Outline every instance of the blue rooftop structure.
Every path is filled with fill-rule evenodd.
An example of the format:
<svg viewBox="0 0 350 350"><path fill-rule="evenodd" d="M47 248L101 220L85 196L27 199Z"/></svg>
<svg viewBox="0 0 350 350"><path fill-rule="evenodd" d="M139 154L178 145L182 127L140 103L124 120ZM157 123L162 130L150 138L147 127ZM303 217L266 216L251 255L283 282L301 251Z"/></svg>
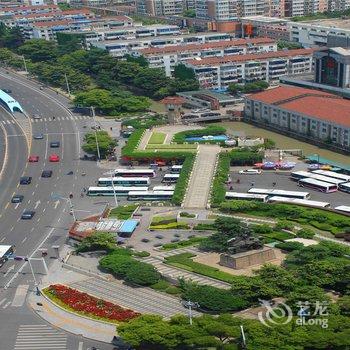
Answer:
<svg viewBox="0 0 350 350"><path fill-rule="evenodd" d="M125 221L124 221L121 226L118 230L118 234L123 235L121 236L126 236L130 237L131 235L134 231L139 223L139 221L138 220L130 219Z"/></svg>
<svg viewBox="0 0 350 350"><path fill-rule="evenodd" d="M23 110L20 104L12 97L6 93L2 90L0 90L0 102L2 102L12 113L16 111L19 111L23 113Z"/></svg>

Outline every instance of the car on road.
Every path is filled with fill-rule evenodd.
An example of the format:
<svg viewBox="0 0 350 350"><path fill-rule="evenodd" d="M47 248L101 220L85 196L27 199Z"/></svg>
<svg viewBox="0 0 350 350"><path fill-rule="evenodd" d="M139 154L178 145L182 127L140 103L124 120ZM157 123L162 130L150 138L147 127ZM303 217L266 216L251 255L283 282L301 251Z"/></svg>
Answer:
<svg viewBox="0 0 350 350"><path fill-rule="evenodd" d="M41 133L37 134L35 134L33 135L33 139L38 140L40 140L44 138L44 135Z"/></svg>
<svg viewBox="0 0 350 350"><path fill-rule="evenodd" d="M28 162L38 162L39 160L39 156L37 155L31 155L30 157L29 155Z"/></svg>
<svg viewBox="0 0 350 350"><path fill-rule="evenodd" d="M22 213L21 218L21 219L25 220L29 220L32 219L35 214L35 211L30 210L26 210Z"/></svg>
<svg viewBox="0 0 350 350"><path fill-rule="evenodd" d="M51 170L43 170L41 176L43 178L48 178L52 177L53 171Z"/></svg>
<svg viewBox="0 0 350 350"><path fill-rule="evenodd" d="M245 170L241 170L240 169L239 174L254 175L258 175L262 173L261 170L255 169L247 169Z"/></svg>
<svg viewBox="0 0 350 350"><path fill-rule="evenodd" d="M54 142L50 142L50 148L59 148L60 146L60 142L58 141L52 141Z"/></svg>
<svg viewBox="0 0 350 350"><path fill-rule="evenodd" d="M33 117L33 119L38 120L42 119L42 117L38 114L34 114Z"/></svg>
<svg viewBox="0 0 350 350"><path fill-rule="evenodd" d="M23 201L24 197L23 195L14 195L11 200L11 203L21 203Z"/></svg>
<svg viewBox="0 0 350 350"><path fill-rule="evenodd" d="M20 178L20 184L23 185L27 185L31 183L32 179L32 177L28 176L24 176Z"/></svg>
<svg viewBox="0 0 350 350"><path fill-rule="evenodd" d="M51 154L49 157L49 161L52 162L59 162L59 156L56 154Z"/></svg>
<svg viewBox="0 0 350 350"><path fill-rule="evenodd" d="M12 91L12 90L4 88L1 90L8 94L13 92Z"/></svg>

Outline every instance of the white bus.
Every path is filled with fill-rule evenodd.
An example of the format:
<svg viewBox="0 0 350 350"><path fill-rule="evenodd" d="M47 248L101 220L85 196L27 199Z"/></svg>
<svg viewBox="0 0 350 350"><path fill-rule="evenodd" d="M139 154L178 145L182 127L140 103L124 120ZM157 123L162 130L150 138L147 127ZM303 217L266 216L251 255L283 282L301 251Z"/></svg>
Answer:
<svg viewBox="0 0 350 350"><path fill-rule="evenodd" d="M0 245L0 267L3 265L14 252L14 246L10 245Z"/></svg>
<svg viewBox="0 0 350 350"><path fill-rule="evenodd" d="M177 182L180 175L181 174L165 174L162 180L162 183L175 183Z"/></svg>
<svg viewBox="0 0 350 350"><path fill-rule="evenodd" d="M113 190L113 187L89 187L87 193L87 195L92 196L114 196L114 191L117 196L127 196L130 191L147 191L149 187L137 187L115 186Z"/></svg>
<svg viewBox="0 0 350 350"><path fill-rule="evenodd" d="M311 172L313 173L329 177L341 180L344 180L344 182L350 182L350 177L349 175L341 174L336 172L325 170L318 169Z"/></svg>
<svg viewBox="0 0 350 350"><path fill-rule="evenodd" d="M326 193L335 192L338 190L338 186L335 184L317 180L312 178L303 178L305 179L300 179L297 184L301 187L308 187L314 189L318 191L324 192Z"/></svg>
<svg viewBox="0 0 350 350"><path fill-rule="evenodd" d="M154 170L150 169L142 168L144 169L137 168L139 169L116 169L115 168L114 173L116 177L148 177L152 178L156 176L156 174Z"/></svg>
<svg viewBox="0 0 350 350"><path fill-rule="evenodd" d="M339 184L343 183L346 181L334 178L333 178L326 176L321 175L310 172L300 171L296 171L298 172L292 172L291 174L291 178L294 180L298 180L306 178L310 178L324 182L331 183L336 185L339 186Z"/></svg>
<svg viewBox="0 0 350 350"><path fill-rule="evenodd" d="M336 210L348 213L350 214L350 206L348 206L340 205L342 206L338 206L334 208Z"/></svg>
<svg viewBox="0 0 350 350"><path fill-rule="evenodd" d="M170 172L172 173L179 174L181 172L182 166L183 165L174 165L170 168Z"/></svg>
<svg viewBox="0 0 350 350"><path fill-rule="evenodd" d="M350 193L350 183L343 183L339 185L339 190L343 191L344 192Z"/></svg>
<svg viewBox="0 0 350 350"><path fill-rule="evenodd" d="M143 186L145 187L150 185L150 179L146 177L113 177L113 184L117 186ZM108 186L112 186L112 179L110 178L99 178L98 181L98 186L104 186L104 187Z"/></svg>
<svg viewBox="0 0 350 350"><path fill-rule="evenodd" d="M267 202L268 196L269 195L260 194L246 193L230 192L226 192L225 198L231 200L250 200L262 202Z"/></svg>
<svg viewBox="0 0 350 350"><path fill-rule="evenodd" d="M169 200L172 198L174 191L130 191L128 195L128 200L140 200L144 201L163 200Z"/></svg>
<svg viewBox="0 0 350 350"><path fill-rule="evenodd" d="M174 191L175 189L175 185L161 185L159 186L154 186L152 190L155 191Z"/></svg>
<svg viewBox="0 0 350 350"><path fill-rule="evenodd" d="M326 208L330 207L330 203L320 201L316 201L304 199L294 198L289 198L278 196L274 196L269 198L269 202L274 202L285 203L294 204L312 207L319 208Z"/></svg>
<svg viewBox="0 0 350 350"><path fill-rule="evenodd" d="M252 188L248 190L248 193L260 194L264 194L270 196L280 196L290 198L295 198L306 199L310 198L310 193L306 192L293 191L289 191L276 189L266 189L256 188Z"/></svg>

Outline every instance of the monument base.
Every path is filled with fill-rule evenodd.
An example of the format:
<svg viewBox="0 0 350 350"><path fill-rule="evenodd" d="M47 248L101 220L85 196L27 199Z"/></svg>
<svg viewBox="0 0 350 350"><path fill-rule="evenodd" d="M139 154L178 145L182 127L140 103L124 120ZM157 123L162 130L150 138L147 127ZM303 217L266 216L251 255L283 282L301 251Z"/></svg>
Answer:
<svg viewBox="0 0 350 350"><path fill-rule="evenodd" d="M269 247L263 247L262 249L252 250L245 252L234 254L232 255L224 253L220 255L220 265L235 269L242 269L247 268L254 265L262 265L267 262L276 259L275 253L273 249Z"/></svg>

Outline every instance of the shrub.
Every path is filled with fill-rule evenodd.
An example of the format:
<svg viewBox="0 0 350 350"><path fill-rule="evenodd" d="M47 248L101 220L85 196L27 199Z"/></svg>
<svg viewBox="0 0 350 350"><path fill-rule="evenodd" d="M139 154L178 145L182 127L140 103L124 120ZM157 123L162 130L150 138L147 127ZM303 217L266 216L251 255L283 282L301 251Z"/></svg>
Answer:
<svg viewBox="0 0 350 350"><path fill-rule="evenodd" d="M175 229L189 229L190 227L188 224L179 222L173 222L173 223L158 225L160 224L155 225L151 225L150 228L150 229L154 230L158 230Z"/></svg>
<svg viewBox="0 0 350 350"><path fill-rule="evenodd" d="M225 183L227 181L229 172L230 162L230 157L229 153L220 152L218 162L211 192L211 207L218 207L225 199L226 192Z"/></svg>
<svg viewBox="0 0 350 350"><path fill-rule="evenodd" d="M291 241L292 242L284 242L278 243L274 246L279 249L290 252L291 251L302 249L304 246L303 244L299 242L295 242Z"/></svg>
<svg viewBox="0 0 350 350"><path fill-rule="evenodd" d="M300 238L311 239L314 237L315 233L314 231L310 229L305 228L300 230L295 234Z"/></svg>
<svg viewBox="0 0 350 350"><path fill-rule="evenodd" d="M169 286L169 287L165 289L165 292L168 294L172 295L176 295L180 293L181 291L178 287L174 286Z"/></svg>
<svg viewBox="0 0 350 350"><path fill-rule="evenodd" d="M254 225L253 228L254 233L259 234L269 234L273 232L273 231L272 227L267 224L263 224L259 225Z"/></svg>
<svg viewBox="0 0 350 350"><path fill-rule="evenodd" d="M293 223L286 220L280 220L276 223L275 228L275 230L281 230L283 229L291 231L294 229L294 225Z"/></svg>
<svg viewBox="0 0 350 350"><path fill-rule="evenodd" d="M180 212L180 217L193 218L197 217L196 216L196 215L191 213L185 212Z"/></svg>
<svg viewBox="0 0 350 350"><path fill-rule="evenodd" d="M137 262L129 266L129 267L126 272L125 279L127 282L135 284L140 285L146 286L155 284L159 281L161 276L158 271L157 271L153 265L137 261Z"/></svg>
<svg viewBox="0 0 350 350"><path fill-rule="evenodd" d="M176 223L177 222L177 218L173 216L155 216L152 218L151 225L164 225L172 223Z"/></svg>
<svg viewBox="0 0 350 350"><path fill-rule="evenodd" d="M262 162L263 158L263 153L256 152L243 150L244 151L239 151L235 150L235 151L230 152L230 164L236 166L243 166L254 165L255 163Z"/></svg>
<svg viewBox="0 0 350 350"><path fill-rule="evenodd" d="M216 228L215 229L215 225L214 223L212 224L200 223L193 227L193 230L213 230L213 232Z"/></svg>
<svg viewBox="0 0 350 350"><path fill-rule="evenodd" d="M134 253L133 251L133 256L139 257L143 258L141 257L149 257L150 255L150 253L146 251L135 251Z"/></svg>
<svg viewBox="0 0 350 350"><path fill-rule="evenodd" d="M126 206L121 206L114 208L109 211L108 217L111 218L116 218L120 220L125 220L129 219L138 206L136 205L124 205Z"/></svg>
<svg viewBox="0 0 350 350"><path fill-rule="evenodd" d="M169 282L165 281L167 280L161 279L159 281L152 285L150 287L155 290L159 290L161 291L166 289L170 286Z"/></svg>
<svg viewBox="0 0 350 350"><path fill-rule="evenodd" d="M204 237L191 237L191 238L174 243L168 243L163 245L162 248L164 250L170 250L194 245L203 241L208 238Z"/></svg>
<svg viewBox="0 0 350 350"><path fill-rule="evenodd" d="M287 239L295 238L295 236L289 233L285 232L277 232L275 231L271 233L265 235L266 237L280 241L283 241Z"/></svg>
<svg viewBox="0 0 350 350"><path fill-rule="evenodd" d="M83 239L76 249L76 252L83 252L101 250L111 251L112 250L116 247L116 243L115 236L109 233L105 232L97 232L92 235Z"/></svg>
<svg viewBox="0 0 350 350"><path fill-rule="evenodd" d="M135 263L135 262L134 258L133 260L130 255L121 255L118 253L112 253L102 258L99 263L100 267L110 272L119 277L125 277L126 274L129 267Z"/></svg>

